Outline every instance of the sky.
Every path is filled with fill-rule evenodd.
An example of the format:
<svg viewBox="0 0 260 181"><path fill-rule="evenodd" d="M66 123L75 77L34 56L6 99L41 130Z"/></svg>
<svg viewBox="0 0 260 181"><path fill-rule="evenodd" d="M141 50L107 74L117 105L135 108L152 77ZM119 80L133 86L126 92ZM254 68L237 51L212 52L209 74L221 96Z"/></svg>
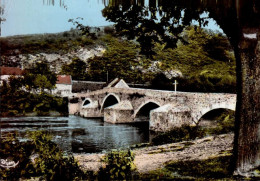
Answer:
<svg viewBox="0 0 260 181"><path fill-rule="evenodd" d="M82 17L86 18L81 22L90 26L104 26L112 23L106 21L102 15L101 11L104 7L103 2L97 3L97 0L74 0L66 1L67 8L63 8L58 4L47 6L49 5L43 5L43 0L2 0L1 4L5 7L5 11L3 17L7 20L1 23L1 36L6 36L22 34L49 33L53 33L60 32L68 30L73 27L72 23L68 22L69 19L75 19L78 17Z"/></svg>
<svg viewBox="0 0 260 181"><path fill-rule="evenodd" d="M84 17L83 21L81 21L84 25L93 26L102 26L111 25L112 23L106 21L101 12L104 7L102 0L64 0L67 7L60 7L59 3L52 5L43 4L43 0L1 0L0 2L5 11L1 18L6 19L1 24L1 37L16 35L32 34L47 33L54 33L61 32L69 30L74 27L72 23L67 21L70 19L75 19L78 17ZM214 21L210 21L208 28L222 32L222 31Z"/></svg>

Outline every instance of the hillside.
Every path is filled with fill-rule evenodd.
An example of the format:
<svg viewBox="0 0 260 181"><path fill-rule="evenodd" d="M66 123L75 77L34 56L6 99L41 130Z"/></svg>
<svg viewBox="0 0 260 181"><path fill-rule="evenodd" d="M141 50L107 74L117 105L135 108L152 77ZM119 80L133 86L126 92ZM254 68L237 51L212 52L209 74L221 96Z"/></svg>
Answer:
<svg viewBox="0 0 260 181"><path fill-rule="evenodd" d="M6 66L17 66L25 68L30 68L36 61L47 61L50 65L51 70L57 73L68 74L72 75L74 80L107 81L107 73L110 81L116 77L123 78L128 82L139 83L150 83L152 88L173 90L173 81L176 79L179 83L178 90L189 91L235 92L235 61L232 48L229 44L227 38L222 34L192 27L188 28L183 33L183 37L187 43L179 42L176 49L165 49L163 44L156 44L154 49L155 55L148 58L140 54L140 49L138 44L134 41L128 41L123 37L119 37L114 33L112 28L108 27L103 31L93 34L83 35L77 30L73 30L66 32L55 34L51 34L19 36L0 38L1 48L1 65Z"/></svg>

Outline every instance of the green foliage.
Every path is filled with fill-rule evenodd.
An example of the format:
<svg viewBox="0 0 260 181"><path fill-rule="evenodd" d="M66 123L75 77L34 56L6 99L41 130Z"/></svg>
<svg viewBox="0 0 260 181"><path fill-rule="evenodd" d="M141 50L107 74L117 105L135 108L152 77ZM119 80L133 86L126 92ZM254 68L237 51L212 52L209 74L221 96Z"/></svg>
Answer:
<svg viewBox="0 0 260 181"><path fill-rule="evenodd" d="M65 153L61 151L57 145L51 141L51 136L47 132L37 131L28 133L30 141L20 142L13 137L8 137L4 139L0 139L0 151L1 159L5 159L7 158L15 162L19 162L17 166L13 168L8 169L0 167L0 180L17 180L21 178L42 177L46 180L82 180L84 177L84 173L79 167L73 156Z"/></svg>
<svg viewBox="0 0 260 181"><path fill-rule="evenodd" d="M224 178L231 178L232 176L232 168L231 170L232 162L232 156L221 156L223 157L218 157L205 160L184 161L176 162L171 163L167 164L166 169L182 176L190 176L194 178L219 178L217 179Z"/></svg>
<svg viewBox="0 0 260 181"><path fill-rule="evenodd" d="M67 64L65 64L62 66L62 70L61 70L60 74L67 75L71 75L73 80L85 80L87 77L86 68L87 70L87 64L83 61L78 58L74 58L71 63Z"/></svg>
<svg viewBox="0 0 260 181"><path fill-rule="evenodd" d="M45 92L43 92L40 94L33 94L27 91L22 90L20 86L17 86L20 84L24 86L22 81L18 77L18 81L16 78L12 77L11 76L10 83L8 84L4 81L0 88L1 104L0 108L1 116L16 116L25 115L30 112L36 111L38 115L43 116L49 115L49 112L53 110L54 111L58 111L61 115L65 116L68 115L67 102L69 101L65 98L63 98L55 97ZM10 85L15 85L13 86Z"/></svg>
<svg viewBox="0 0 260 181"><path fill-rule="evenodd" d="M131 177L132 172L134 169L134 163L133 165L134 156L131 150L115 150L108 153L105 158L105 161L107 164L105 168L101 168L99 172L99 180L123 180L130 179Z"/></svg>
<svg viewBox="0 0 260 181"><path fill-rule="evenodd" d="M132 6L128 3L124 4L123 8L119 5L113 3L113 5L105 7L102 12L104 17L113 22L115 22L115 28L119 34L125 36L129 39L136 39L141 47L141 53L149 57L155 53L153 50L154 42L165 42L167 47L175 47L178 39L182 38L179 36L182 31L184 27L183 24L189 22L183 19L181 21L182 13L181 15L182 9L180 8L176 9L172 8L165 8L170 11L170 10L174 9L173 12L170 12L158 21L156 14L156 7L152 7L150 10L148 7L142 6L138 3L132 5ZM174 20L171 19L171 13L172 13L176 16ZM161 12L166 9L160 9ZM152 12L149 15L149 10ZM191 20L193 18L187 17ZM185 15L186 11L183 11Z"/></svg>
<svg viewBox="0 0 260 181"><path fill-rule="evenodd" d="M176 49L165 49L164 46L166 45L156 44L155 49L156 55L153 56L154 59L160 61L160 69L164 71L174 70L178 70L182 72L183 77L177 78L179 83L178 90L185 91L216 92L230 92L235 93L236 89L235 64L235 59L231 48L227 38L222 35L207 31L200 28L190 27L184 31L183 35L186 40L189 44L178 43ZM223 52L220 55L219 51ZM168 90L171 86L168 86ZM215 50L218 52L217 54Z"/></svg>
<svg viewBox="0 0 260 181"><path fill-rule="evenodd" d="M203 160L181 161L179 161L167 163L165 167L148 173L149 174L141 174L137 176L136 180L174 180L178 181L187 180L200 180L204 181L211 180L239 180L241 179L236 179L232 174L232 166L233 156L228 155L226 156L215 157Z"/></svg>
<svg viewBox="0 0 260 181"><path fill-rule="evenodd" d="M162 133L156 136L152 139L152 144L157 145L169 143L176 142L184 141L193 140L196 138L201 138L205 136L206 134L204 130L199 127L184 125L186 126L184 126L177 128L165 133Z"/></svg>
<svg viewBox="0 0 260 181"><path fill-rule="evenodd" d="M25 70L23 81L24 84L26 88L30 90L33 89L40 89L41 92L44 92L45 89L51 90L50 89L54 88L55 85L57 80L57 75L50 70L48 63L44 60L39 60L33 67L33 68Z"/></svg>
<svg viewBox="0 0 260 181"><path fill-rule="evenodd" d="M17 180L20 178L29 178L32 176L36 176L36 171L29 157L31 155L33 147L29 142L19 142L14 136L10 135L5 138L6 139L0 138L0 159L6 159L10 161L13 161L19 164L15 167L11 168L6 168L0 167L0 180Z"/></svg>
<svg viewBox="0 0 260 181"><path fill-rule="evenodd" d="M109 80L113 80L115 78L121 78L131 82L135 82L138 77L139 72L132 68L137 64L136 59L136 58L138 51L133 43L120 39L115 38L109 35L107 35L104 39L104 40L107 44L107 49L105 53L104 53L102 57L95 57L90 60L89 61L89 68L88 73L91 80L106 81L107 81L107 72Z"/></svg>
<svg viewBox="0 0 260 181"><path fill-rule="evenodd" d="M81 38L82 34L77 31L79 30L72 30L66 32L54 34L50 34L34 35L14 37L2 38L0 39L1 55L7 55L7 56L12 54L16 55L23 54L27 54L48 53L55 53L62 54L79 47L87 45L91 45L95 42L89 38L83 39ZM13 63L9 64L6 62L4 63L13 66L17 66L17 65ZM19 50L19 52L15 53L15 50Z"/></svg>
<svg viewBox="0 0 260 181"><path fill-rule="evenodd" d="M70 22L74 25L76 25L76 27L79 31L80 29L80 31L83 36L81 36L85 38L83 39L88 39L87 42L91 42L91 39L97 39L96 33L91 33L91 28L89 26L85 26L79 22L79 20L83 20L84 19L79 17L77 18L75 19L77 20L71 19L69 19L68 22ZM101 29L97 28L92 27L92 28L94 32L97 32ZM85 43L87 43L84 40L82 41ZM92 38L90 39L86 38L88 37Z"/></svg>
<svg viewBox="0 0 260 181"><path fill-rule="evenodd" d="M109 81L117 77L122 78L127 82L138 83L151 83L153 89L162 89L173 90L172 82L174 78L170 79L162 76L163 72L168 72L174 70L180 71L183 75L182 77L177 77L178 85L178 90L182 91L217 92L236 92L236 84L235 61L234 54L227 38L223 34L209 31L193 26L183 28L184 31L180 33L179 37L185 41L178 41L174 49L163 41L153 43L152 47L153 55L148 57L140 55L142 46L133 41L128 41L121 37L117 37L110 35L105 35L95 40L91 39L87 34L82 35L80 32L67 32L62 34L62 38L58 38L57 41L74 42L74 38L78 38L79 42L88 44L88 40L98 44L108 47L102 57L95 57L88 61L88 64L76 58L69 64L63 65L60 74L65 74L72 75L73 80L82 80L107 81L107 73ZM34 81L37 73L45 76L50 80L49 71L46 71L46 64L43 59L42 62L35 65L35 71L26 73L25 85L29 89L41 89L42 85L46 85L46 91L51 84L43 84L45 78L37 76L38 81ZM152 65L154 60L158 61L158 70L147 69ZM45 40L51 44L57 40L49 38ZM151 33L152 28L144 30ZM72 48L78 48L78 46L69 46ZM49 82L53 85L54 80ZM53 35L48 35L51 37L56 37ZM68 49L64 49L66 53ZM122 29L127 29L127 26Z"/></svg>
<svg viewBox="0 0 260 181"><path fill-rule="evenodd" d="M35 147L34 150L38 155L37 159L36 157L34 168L35 167L36 171L39 175L43 175L46 180L80 180L83 178L84 174L82 170L79 167L77 163L72 155L65 154L65 153L61 151L57 145L51 141L51 136L46 133L47 132L43 132L37 131L39 132L32 132L29 137L32 141L32 143Z"/></svg>
<svg viewBox="0 0 260 181"><path fill-rule="evenodd" d="M234 132L235 116L235 112L233 111L224 111L220 116L216 116L216 117L210 119L217 120L216 126L212 128L204 128L207 134L211 135L218 134L224 134L232 132Z"/></svg>
<svg viewBox="0 0 260 181"><path fill-rule="evenodd" d="M37 74L33 83L35 86L35 87L40 89L42 93L44 90L45 89L49 89L49 91L52 87L53 89L53 86L50 81L49 81L45 75Z"/></svg>

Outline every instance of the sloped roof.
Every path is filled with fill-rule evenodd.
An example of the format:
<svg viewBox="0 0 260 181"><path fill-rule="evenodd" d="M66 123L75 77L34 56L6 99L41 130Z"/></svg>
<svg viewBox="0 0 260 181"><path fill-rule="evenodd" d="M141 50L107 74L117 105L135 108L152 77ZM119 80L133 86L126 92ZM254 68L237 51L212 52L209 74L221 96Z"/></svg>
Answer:
<svg viewBox="0 0 260 181"><path fill-rule="evenodd" d="M58 75L57 78L56 84L72 84L72 80L70 75Z"/></svg>
<svg viewBox="0 0 260 181"><path fill-rule="evenodd" d="M123 79L115 78L114 80L107 85L107 87L124 88L129 88L129 87L125 81Z"/></svg>
<svg viewBox="0 0 260 181"><path fill-rule="evenodd" d="M21 68L17 67L9 67L1 66L0 74L3 75L22 75L23 71Z"/></svg>
<svg viewBox="0 0 260 181"><path fill-rule="evenodd" d="M129 88L129 87L126 82L122 79L120 79L120 81L113 87L120 88Z"/></svg>

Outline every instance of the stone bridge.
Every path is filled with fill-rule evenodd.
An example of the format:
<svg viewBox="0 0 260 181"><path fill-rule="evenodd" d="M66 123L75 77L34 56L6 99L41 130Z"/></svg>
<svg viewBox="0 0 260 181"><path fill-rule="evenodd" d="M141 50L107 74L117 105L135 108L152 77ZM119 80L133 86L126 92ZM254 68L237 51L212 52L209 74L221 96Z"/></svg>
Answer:
<svg viewBox="0 0 260 181"><path fill-rule="evenodd" d="M83 117L91 118L98 117L104 117L104 122L117 123L129 123L149 120L149 126L151 130L158 131L168 131L175 127L179 127L185 124L188 125L196 125L203 115L212 110L221 108L235 110L236 100L236 94L216 93L200 93L180 92L144 89L130 88L123 82L119 83L113 87L109 86L96 91L85 93L79 93L75 94L73 99L78 98L78 103L69 103L69 108L70 114L78 114Z"/></svg>

